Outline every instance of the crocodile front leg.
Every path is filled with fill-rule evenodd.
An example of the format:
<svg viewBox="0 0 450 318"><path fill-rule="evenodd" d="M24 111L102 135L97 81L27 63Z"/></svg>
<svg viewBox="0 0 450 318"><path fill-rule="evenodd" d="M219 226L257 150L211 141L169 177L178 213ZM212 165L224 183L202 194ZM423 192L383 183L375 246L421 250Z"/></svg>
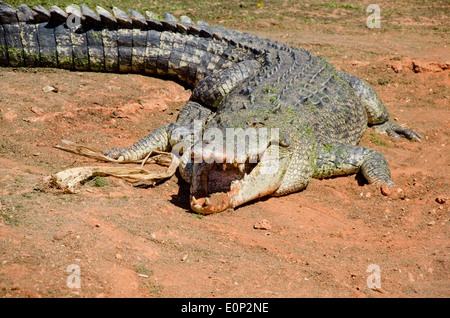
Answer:
<svg viewBox="0 0 450 318"><path fill-rule="evenodd" d="M183 107L177 119L177 122L158 127L149 134L132 145L128 147L116 147L103 151L103 154L109 157L123 161L124 160L138 160L144 158L152 151L167 151L181 142L187 142L192 145L195 141L193 137L194 131L194 125L202 126L211 112L211 111L195 101L189 100Z"/></svg>
<svg viewBox="0 0 450 318"><path fill-rule="evenodd" d="M410 140L420 141L421 135L414 131L403 127L389 120L389 112L373 88L362 80L358 78L341 71L339 73L350 85L353 88L360 100L367 113L368 121L368 125L373 125L378 133L385 133L396 138L404 137Z"/></svg>
<svg viewBox="0 0 450 318"><path fill-rule="evenodd" d="M149 134L132 145L128 147L116 147L103 151L102 153L107 156L120 161L135 160L143 159L146 155L152 151L164 151L168 150L171 132L172 132L175 124L169 124L157 128Z"/></svg>

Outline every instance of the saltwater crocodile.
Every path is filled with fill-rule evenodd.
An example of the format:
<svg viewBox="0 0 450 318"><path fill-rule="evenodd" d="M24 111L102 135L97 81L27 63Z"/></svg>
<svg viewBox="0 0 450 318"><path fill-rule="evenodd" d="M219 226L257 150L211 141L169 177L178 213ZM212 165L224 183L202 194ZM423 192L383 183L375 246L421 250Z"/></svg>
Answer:
<svg viewBox="0 0 450 318"><path fill-rule="evenodd" d="M56 67L74 70L148 74L172 79L192 88L192 95L181 110L176 122L157 128L130 147L117 147L103 151L107 156L121 160L143 158L153 151L172 151L181 157L179 170L182 177L191 184L190 203L192 210L202 213L218 212L267 195L279 196L304 189L311 179L362 172L370 184L393 186L388 165L383 155L373 149L357 146L368 125L374 125L379 132L419 141L420 135L389 120L389 113L373 89L360 79L338 70L322 57L314 56L308 51L219 26L212 27L203 20L195 24L185 15L178 19L166 12L163 20L148 11L145 15L131 9L126 13L114 7L113 14L98 6L96 12L84 5L67 7L65 11L55 6L48 11L40 5L31 9L24 4L16 8L0 1L0 66Z"/></svg>

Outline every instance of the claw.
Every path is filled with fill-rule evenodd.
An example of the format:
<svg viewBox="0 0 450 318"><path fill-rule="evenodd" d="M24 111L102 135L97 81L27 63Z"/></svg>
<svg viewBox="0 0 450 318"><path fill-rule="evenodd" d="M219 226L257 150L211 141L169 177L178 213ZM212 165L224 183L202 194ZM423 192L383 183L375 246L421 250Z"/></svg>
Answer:
<svg viewBox="0 0 450 318"><path fill-rule="evenodd" d="M193 205L198 205L198 202L196 198L194 197L196 196L192 196L191 201Z"/></svg>
<svg viewBox="0 0 450 318"><path fill-rule="evenodd" d="M414 131L407 128L401 126L391 121L388 121L376 127L376 130L380 133L386 133L391 136L396 138L403 137L404 137L410 140L420 141L421 135Z"/></svg>

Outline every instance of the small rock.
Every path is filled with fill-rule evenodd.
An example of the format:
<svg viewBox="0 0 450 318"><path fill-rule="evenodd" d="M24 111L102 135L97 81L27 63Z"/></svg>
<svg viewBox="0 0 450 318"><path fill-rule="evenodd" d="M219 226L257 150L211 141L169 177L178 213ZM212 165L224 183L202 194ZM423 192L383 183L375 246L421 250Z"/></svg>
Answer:
<svg viewBox="0 0 450 318"><path fill-rule="evenodd" d="M389 196L392 192L392 187L386 185L382 185L381 187L381 191L382 195L387 196Z"/></svg>
<svg viewBox="0 0 450 318"><path fill-rule="evenodd" d="M403 70L403 66L402 63L393 63L389 66L394 70L394 72L398 73L402 71Z"/></svg>
<svg viewBox="0 0 450 318"><path fill-rule="evenodd" d="M265 230L270 230L272 226L271 225L267 220L263 219L263 220L256 223L253 227L254 229Z"/></svg>
<svg viewBox="0 0 450 318"><path fill-rule="evenodd" d="M437 203L442 204L446 203L446 198L442 196L438 196L435 200Z"/></svg>
<svg viewBox="0 0 450 318"><path fill-rule="evenodd" d="M387 196L393 199L402 198L404 197L404 192L402 188L394 186L395 187L389 186L384 184L384 185L381 186L381 191L382 195Z"/></svg>
<svg viewBox="0 0 450 318"><path fill-rule="evenodd" d="M115 258L119 260L122 259L122 255L118 253L115 255Z"/></svg>
<svg viewBox="0 0 450 318"><path fill-rule="evenodd" d="M427 225L429 226L433 226L435 223L435 221L430 221L430 223L429 221Z"/></svg>
<svg viewBox="0 0 450 318"><path fill-rule="evenodd" d="M366 198L370 198L371 197L371 193L369 192L368 191L365 195Z"/></svg>
<svg viewBox="0 0 450 318"><path fill-rule="evenodd" d="M53 86L46 85L46 86L42 88L43 92L47 93L49 92L53 92L57 93L59 91L58 88L52 87Z"/></svg>
<svg viewBox="0 0 450 318"><path fill-rule="evenodd" d="M425 72L433 73L440 72L445 69L446 69L446 65L433 62L426 62L414 60L412 63L413 71L416 73L427 73Z"/></svg>

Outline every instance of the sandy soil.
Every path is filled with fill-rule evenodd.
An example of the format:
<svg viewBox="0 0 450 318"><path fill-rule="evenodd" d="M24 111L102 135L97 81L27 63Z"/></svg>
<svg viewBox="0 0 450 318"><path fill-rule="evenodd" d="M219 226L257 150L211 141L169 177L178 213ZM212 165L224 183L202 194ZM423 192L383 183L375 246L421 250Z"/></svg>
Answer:
<svg viewBox="0 0 450 318"><path fill-rule="evenodd" d="M419 21L406 14L396 24L419 26L418 33L415 29L387 27L371 31L363 25L351 27L302 21L301 27L283 28L271 19L254 20L246 31L310 50L326 57L340 69L362 78L372 84L388 107L393 119L417 131L425 137L421 143L377 135L370 127L360 144L382 151L389 163L394 180L401 190L384 197L377 188L363 182L359 175L312 181L305 191L278 198L269 198L251 203L231 211L204 217L189 212L189 186L177 175L153 188L138 188L115 178L86 182L75 195L39 190L43 177L69 167L100 165L93 160L75 156L53 148L62 138L101 149L130 144L160 125L174 121L190 92L175 83L139 75L87 73L48 69L0 68L0 296L5 297L450 297L449 240L449 101L450 49L443 32L419 28L430 20ZM380 269L381 287L373 288L367 283L375 273L367 270L373 263ZM69 288L78 282L74 277L80 273L79 288ZM47 85L58 89L47 93L44 89ZM435 17L442 23L448 16ZM292 18L285 23L296 24Z"/></svg>

